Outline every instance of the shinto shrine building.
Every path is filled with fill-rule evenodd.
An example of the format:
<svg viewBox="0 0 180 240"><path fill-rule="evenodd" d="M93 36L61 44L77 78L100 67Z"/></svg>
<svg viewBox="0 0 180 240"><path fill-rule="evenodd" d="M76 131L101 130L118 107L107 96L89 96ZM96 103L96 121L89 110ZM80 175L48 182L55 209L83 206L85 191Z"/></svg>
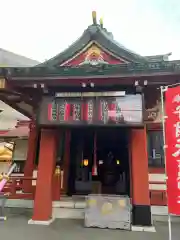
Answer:
<svg viewBox="0 0 180 240"><path fill-rule="evenodd" d="M49 221L52 216L52 202L60 200L62 196L86 195L95 192L101 194L120 194L127 195L132 199L133 211L133 216L132 220L134 225L151 225L151 205L166 205L166 188L164 174L164 161L161 119L160 86L179 82L180 75L180 61L168 61L169 54L153 56L141 56L127 49L113 39L113 35L103 26L103 22L97 23L95 11L93 14L93 23L85 30L80 38L67 49L53 58L33 67L0 67L0 99L31 119L27 157L24 168L24 178L21 199L29 194L34 201L34 207L32 219L36 221ZM33 177L36 170L37 180L31 181L26 180Z"/></svg>

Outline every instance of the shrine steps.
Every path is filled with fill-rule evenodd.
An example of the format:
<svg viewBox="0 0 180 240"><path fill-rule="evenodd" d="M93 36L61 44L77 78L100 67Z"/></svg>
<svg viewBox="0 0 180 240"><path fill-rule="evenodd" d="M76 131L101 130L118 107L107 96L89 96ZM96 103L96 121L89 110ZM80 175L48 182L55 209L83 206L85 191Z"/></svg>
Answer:
<svg viewBox="0 0 180 240"><path fill-rule="evenodd" d="M83 219L84 217L85 200L82 198L72 198L64 197L59 201L54 201L53 204L53 218L58 218L77 219ZM8 201L7 199L6 207L8 208L8 212L14 211L19 213L19 214L23 213L32 214L33 208L33 202L32 200L14 199L9 199ZM168 220L168 216L167 207L165 206L151 206L152 216L154 221L166 222ZM180 217L178 217L172 216L172 221L175 222L180 222Z"/></svg>

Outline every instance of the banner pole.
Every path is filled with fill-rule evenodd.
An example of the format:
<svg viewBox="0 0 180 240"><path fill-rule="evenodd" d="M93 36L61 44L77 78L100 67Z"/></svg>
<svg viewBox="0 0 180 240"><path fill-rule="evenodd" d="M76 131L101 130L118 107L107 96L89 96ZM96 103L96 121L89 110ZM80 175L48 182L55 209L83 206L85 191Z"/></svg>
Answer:
<svg viewBox="0 0 180 240"><path fill-rule="evenodd" d="M169 236L169 240L172 240L172 227L171 220L171 216L168 212L168 222Z"/></svg>
<svg viewBox="0 0 180 240"><path fill-rule="evenodd" d="M164 150L164 158L165 166L166 182L166 187L167 185L167 176L166 172L167 174L166 167L166 153L165 148L167 147L166 144L165 127L165 119L164 102L164 95L163 95L165 91L167 91L168 86L164 87L162 86L160 87L161 93L161 102L162 116L162 120L163 134ZM171 220L171 216L169 212L169 208L168 210L168 228L169 236L169 240L172 240L172 229ZM166 190L167 208L168 206L168 195Z"/></svg>

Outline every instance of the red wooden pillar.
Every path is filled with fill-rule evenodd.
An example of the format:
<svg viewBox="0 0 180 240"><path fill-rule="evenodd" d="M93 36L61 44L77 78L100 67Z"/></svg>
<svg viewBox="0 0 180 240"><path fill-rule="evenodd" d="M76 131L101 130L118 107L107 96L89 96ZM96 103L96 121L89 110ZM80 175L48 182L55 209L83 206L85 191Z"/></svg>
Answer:
<svg viewBox="0 0 180 240"><path fill-rule="evenodd" d="M150 200L149 191L148 170L148 159L147 148L146 129L144 128L142 129L132 129L131 132L131 158L132 190L133 212L133 225L150 226L151 224L151 215Z"/></svg>
<svg viewBox="0 0 180 240"><path fill-rule="evenodd" d="M52 195L53 177L55 168L56 148L56 131L52 130L44 129L41 130L41 135L40 150L39 157L38 174L37 178L36 191L34 203L34 210L32 219L34 223L34 221L43 222L47 224L51 221L52 215Z"/></svg>
<svg viewBox="0 0 180 240"><path fill-rule="evenodd" d="M28 177L32 178L33 174L34 166L34 161L36 156L37 144L37 134L38 136L37 130L34 124L32 122L29 127L30 129L28 143L27 159L26 160L24 170L24 177ZM24 180L23 183L23 192L29 193L27 192L32 192L32 181L30 180Z"/></svg>

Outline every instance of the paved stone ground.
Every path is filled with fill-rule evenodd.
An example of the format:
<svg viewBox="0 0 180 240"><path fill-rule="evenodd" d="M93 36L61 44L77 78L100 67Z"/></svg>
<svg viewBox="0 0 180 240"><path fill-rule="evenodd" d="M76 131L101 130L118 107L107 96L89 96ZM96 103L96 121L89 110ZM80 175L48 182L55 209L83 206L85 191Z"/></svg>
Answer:
<svg viewBox="0 0 180 240"><path fill-rule="evenodd" d="M74 240L107 240L111 239L116 240L122 239L131 240L168 240L168 228L166 223L157 223L156 227L157 233L137 232L132 232L116 230L101 229L91 228L93 229L83 227L83 222L78 220L69 220L61 219L57 220L52 224L50 226L46 226L28 225L27 222L29 218L29 214L25 213L24 214L11 214L6 222L0 222L0 239L11 240L69 240L73 239ZM173 223L173 240L179 240L180 232L180 224Z"/></svg>

